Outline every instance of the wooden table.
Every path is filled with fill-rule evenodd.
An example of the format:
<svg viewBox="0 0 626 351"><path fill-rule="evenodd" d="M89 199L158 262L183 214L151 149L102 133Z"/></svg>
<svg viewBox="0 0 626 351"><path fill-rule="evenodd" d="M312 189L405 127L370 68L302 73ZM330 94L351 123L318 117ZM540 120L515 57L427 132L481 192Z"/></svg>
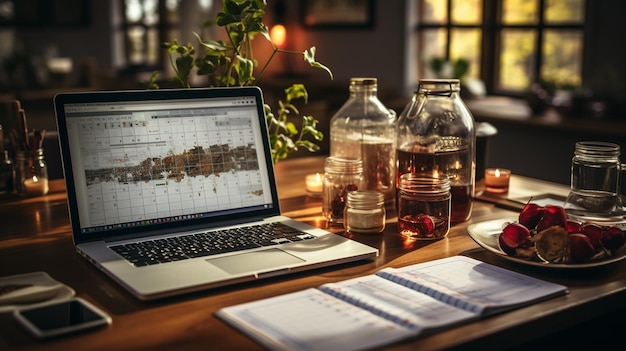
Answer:
<svg viewBox="0 0 626 351"><path fill-rule="evenodd" d="M390 350L478 349L533 348L556 345L563 349L570 344L578 349L586 345L603 346L619 338L625 329L626 295L626 260L598 268L583 270L556 270L517 264L480 248L468 235L466 229L469 224L494 219L515 216L517 212L486 202L476 201L470 221L453 226L447 238L432 242L408 242L398 235L394 211L390 211L388 225L383 235L351 235L353 239L379 248L380 256L375 260L341 265L335 267L221 288L153 302L140 302L77 254L73 249L63 183L55 180L50 195L34 198L5 197L0 199L1 226L0 233L0 277L36 271L46 271L54 278L74 288L78 295L101 307L113 317L113 323L105 329L45 342L35 340L14 322L10 313L0 313L0 350L33 349L44 350L203 349L228 350L262 350L260 345L213 316L214 312L222 307L295 291L357 276L371 274L384 267L397 267L459 254L466 255L546 280L567 285L570 291L567 295L427 336L388 346ZM323 171L323 157L309 157L278 162L276 173L283 214L322 227L327 225L321 217L321 199L306 196L304 185L305 174ZM567 187L513 175L508 198L515 198L547 193L565 195L568 191ZM341 228L328 228L339 235L346 235Z"/></svg>

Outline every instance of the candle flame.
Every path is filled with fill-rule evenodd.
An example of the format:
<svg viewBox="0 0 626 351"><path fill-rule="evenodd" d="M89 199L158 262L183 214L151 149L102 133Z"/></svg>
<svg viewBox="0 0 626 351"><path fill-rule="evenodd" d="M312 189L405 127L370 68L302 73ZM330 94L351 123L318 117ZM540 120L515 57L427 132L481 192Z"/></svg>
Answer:
<svg viewBox="0 0 626 351"><path fill-rule="evenodd" d="M495 175L495 177L500 177L500 173L499 169L496 169L494 173Z"/></svg>
<svg viewBox="0 0 626 351"><path fill-rule="evenodd" d="M321 181L321 177L319 172L317 173L316 174L315 179L316 183L322 182Z"/></svg>
<svg viewBox="0 0 626 351"><path fill-rule="evenodd" d="M37 176L33 176L32 178L33 182L38 182L38 177Z"/></svg>
<svg viewBox="0 0 626 351"><path fill-rule="evenodd" d="M287 35L285 26L281 24L276 24L271 28L270 33L270 37L272 41L278 48L283 49L284 49L285 46L287 41Z"/></svg>

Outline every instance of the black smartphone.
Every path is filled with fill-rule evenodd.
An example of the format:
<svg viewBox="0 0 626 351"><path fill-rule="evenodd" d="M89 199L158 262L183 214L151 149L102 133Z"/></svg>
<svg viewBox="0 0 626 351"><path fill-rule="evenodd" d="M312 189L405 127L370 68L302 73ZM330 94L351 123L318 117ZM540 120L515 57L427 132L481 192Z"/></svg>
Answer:
<svg viewBox="0 0 626 351"><path fill-rule="evenodd" d="M47 338L59 336L97 327L105 326L111 323L111 319L109 315L87 301L76 297L71 299L38 306L21 308L14 311L14 316L18 322L24 326L31 334L38 338Z"/></svg>

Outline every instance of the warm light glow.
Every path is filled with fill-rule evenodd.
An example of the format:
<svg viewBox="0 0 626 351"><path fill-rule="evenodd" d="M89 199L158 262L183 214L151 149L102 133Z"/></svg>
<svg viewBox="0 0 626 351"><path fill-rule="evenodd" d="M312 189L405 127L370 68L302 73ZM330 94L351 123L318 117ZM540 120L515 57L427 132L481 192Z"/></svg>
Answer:
<svg viewBox="0 0 626 351"><path fill-rule="evenodd" d="M285 47L287 40L286 28L281 24L276 24L271 28L270 33L271 42L279 48L282 49Z"/></svg>
<svg viewBox="0 0 626 351"><path fill-rule="evenodd" d="M509 184L511 175L511 171L507 169L501 169L497 168L493 169L489 168L485 170L485 175L484 182L486 187L486 191L492 193L507 193L509 188Z"/></svg>
<svg viewBox="0 0 626 351"><path fill-rule="evenodd" d="M38 182L38 180L37 176L33 176L32 178L33 182L36 182L34 183Z"/></svg>
<svg viewBox="0 0 626 351"><path fill-rule="evenodd" d="M322 176L319 172L315 174L310 174L305 177L306 189L309 194L321 194L323 189L323 174Z"/></svg>

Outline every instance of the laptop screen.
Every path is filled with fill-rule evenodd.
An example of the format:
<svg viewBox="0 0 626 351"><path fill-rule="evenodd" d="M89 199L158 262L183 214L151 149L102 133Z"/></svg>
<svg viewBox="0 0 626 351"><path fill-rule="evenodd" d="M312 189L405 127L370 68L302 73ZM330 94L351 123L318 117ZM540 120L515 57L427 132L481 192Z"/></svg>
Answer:
<svg viewBox="0 0 626 351"><path fill-rule="evenodd" d="M137 232L149 229L178 227L182 225L221 224L225 220L277 214L278 209L261 96L257 88L214 88L207 89L61 94L55 98L55 102L73 230L84 239Z"/></svg>

